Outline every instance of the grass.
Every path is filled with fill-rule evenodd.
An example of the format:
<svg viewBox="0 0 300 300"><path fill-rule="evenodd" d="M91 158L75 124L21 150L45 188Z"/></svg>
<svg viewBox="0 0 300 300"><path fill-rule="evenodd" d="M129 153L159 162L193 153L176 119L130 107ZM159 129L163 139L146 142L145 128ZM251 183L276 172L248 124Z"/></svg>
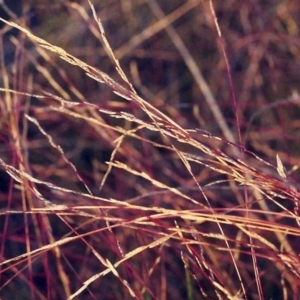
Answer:
<svg viewBox="0 0 300 300"><path fill-rule="evenodd" d="M7 16L1 19L1 116L0 189L1 193L0 286L1 300L16 297L24 299L298 299L300 280L299 257L299 161L298 138L299 96L297 92L299 49L298 43L299 13L296 0L280 4L239 3L227 0L220 3L196 0L164 2L141 0L104 2L100 1L58 1L50 6L41 4L23 8L19 17L2 3Z"/></svg>

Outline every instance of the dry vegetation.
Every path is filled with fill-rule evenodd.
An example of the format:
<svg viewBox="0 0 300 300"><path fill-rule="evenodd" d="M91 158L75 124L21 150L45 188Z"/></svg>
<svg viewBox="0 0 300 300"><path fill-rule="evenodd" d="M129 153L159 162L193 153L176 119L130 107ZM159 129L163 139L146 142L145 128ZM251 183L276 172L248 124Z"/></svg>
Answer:
<svg viewBox="0 0 300 300"><path fill-rule="evenodd" d="M1 24L0 172L1 228L0 251L0 299L286 299L298 299L300 283L300 233L298 212L300 172L299 167L300 98L297 93L300 80L299 4L297 0L284 1L124 0L100 1L39 1L9 8L1 2L2 15Z"/></svg>

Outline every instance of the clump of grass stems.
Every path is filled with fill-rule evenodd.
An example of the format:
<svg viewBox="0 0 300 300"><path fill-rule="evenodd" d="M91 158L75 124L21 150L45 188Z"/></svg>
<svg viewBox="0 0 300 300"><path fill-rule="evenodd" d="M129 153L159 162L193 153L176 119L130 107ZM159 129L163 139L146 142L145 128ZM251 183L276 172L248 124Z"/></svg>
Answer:
<svg viewBox="0 0 300 300"><path fill-rule="evenodd" d="M132 63L135 85L127 76L117 59L126 48L114 52L93 4L89 0L89 10L74 2L66 5L81 16L92 33L101 41L104 53L117 72L114 77L61 48L33 34L21 20L13 22L1 19L4 25L3 32L8 32L13 28L19 31L18 39L10 37L16 51L11 73L1 55L2 86L1 91L1 143L3 151L0 160L1 171L5 174L8 184L1 205L1 281L0 290L5 296L16 292L28 299L192 299L263 299L280 294L281 299L296 299L299 291L300 277L298 240L300 235L298 209L299 193L289 173L284 166L282 153L270 152L269 160L244 146L235 91L224 40L212 1L207 7L211 22L216 31L229 84L237 129L237 135L229 126L219 105L191 55L172 24L176 17L195 7L198 1L189 1L169 16L165 16L155 0L147 2L159 20L152 30L164 28L191 72L204 96L205 102L220 129L219 134L212 133L204 127L183 126L179 114L170 108L165 111L144 98L148 91L142 84L136 89L139 78ZM87 82L95 82L103 87L103 92L92 101L79 90L67 73L79 69ZM32 76L23 76L23 70L30 63L37 74L46 80L48 88L37 90ZM141 42L150 31L145 30L144 35L138 36ZM296 96L287 103L298 100ZM92 152L95 159L89 160Z"/></svg>

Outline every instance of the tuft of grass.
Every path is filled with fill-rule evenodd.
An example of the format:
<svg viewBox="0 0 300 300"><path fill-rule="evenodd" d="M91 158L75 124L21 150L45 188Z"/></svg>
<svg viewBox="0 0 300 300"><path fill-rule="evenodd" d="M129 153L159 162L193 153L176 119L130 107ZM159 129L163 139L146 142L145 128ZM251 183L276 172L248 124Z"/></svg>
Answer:
<svg viewBox="0 0 300 300"><path fill-rule="evenodd" d="M23 14L19 17L4 4L0 4L7 17L1 19L1 52L0 189L1 193L0 294L2 298L44 299L192 299L298 299L300 281L299 252L299 211L297 130L299 126L299 96L296 90L297 77L292 70L299 53L295 37L298 33L297 2L261 6L252 2L236 4L228 0L218 3L196 0L168 2L152 0L120 1L105 3L93 1L60 2L50 5L22 6ZM37 18L29 21L28 13Z"/></svg>

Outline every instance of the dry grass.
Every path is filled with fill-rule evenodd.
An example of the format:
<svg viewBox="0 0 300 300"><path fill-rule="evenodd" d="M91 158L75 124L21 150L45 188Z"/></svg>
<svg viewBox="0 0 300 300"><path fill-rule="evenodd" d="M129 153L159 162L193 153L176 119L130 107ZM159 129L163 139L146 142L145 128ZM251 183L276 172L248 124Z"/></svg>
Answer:
<svg viewBox="0 0 300 300"><path fill-rule="evenodd" d="M299 15L297 0L261 7L253 1L245 2L226 1L214 5L212 1L191 0L187 1L121 0L104 4L100 1L63 2L50 5L23 6L23 16L37 16L36 20L17 16L1 3L8 16L1 20L1 121L0 184L1 196L0 295L4 300L17 296L21 299L297 299L300 286L298 192L299 168L299 97L297 92L299 49Z"/></svg>

